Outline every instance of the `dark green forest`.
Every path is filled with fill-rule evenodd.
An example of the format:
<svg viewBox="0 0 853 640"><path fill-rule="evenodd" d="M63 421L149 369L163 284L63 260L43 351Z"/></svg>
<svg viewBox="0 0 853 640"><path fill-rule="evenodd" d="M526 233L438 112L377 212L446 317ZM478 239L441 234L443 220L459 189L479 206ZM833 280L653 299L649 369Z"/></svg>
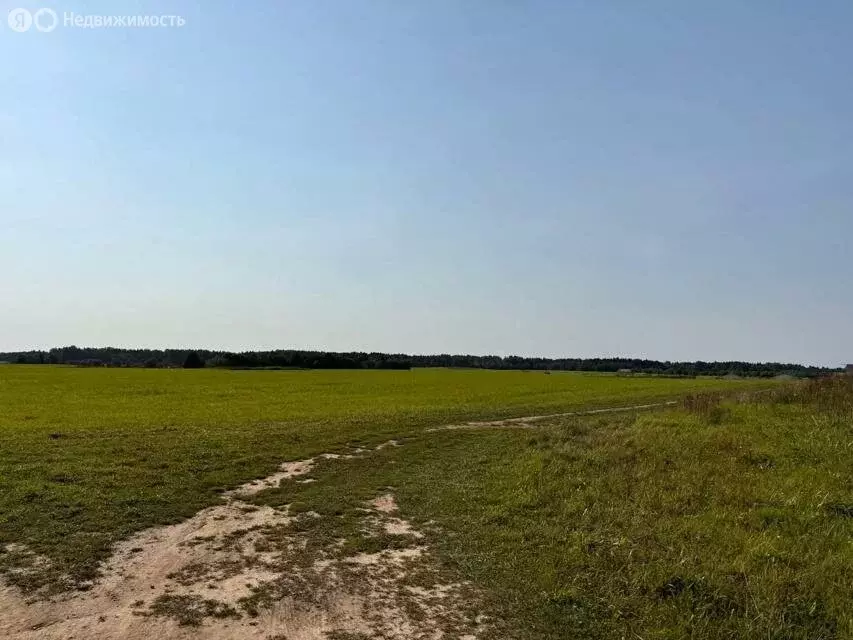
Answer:
<svg viewBox="0 0 853 640"><path fill-rule="evenodd" d="M838 371L834 369L786 363L754 363L737 361L719 362L676 362L629 358L539 358L515 356L439 355L416 355L356 352L337 352L290 350L232 352L204 350L170 349L161 350L112 348L86 348L69 346L47 350L0 353L0 362L19 364L56 364L85 366L171 368L196 368L200 367L290 369L296 368L317 369L408 369L416 367L445 367L516 370L614 372L629 370L633 374L645 374L683 376L709 375L716 376L773 377L779 375L799 377L812 377Z"/></svg>

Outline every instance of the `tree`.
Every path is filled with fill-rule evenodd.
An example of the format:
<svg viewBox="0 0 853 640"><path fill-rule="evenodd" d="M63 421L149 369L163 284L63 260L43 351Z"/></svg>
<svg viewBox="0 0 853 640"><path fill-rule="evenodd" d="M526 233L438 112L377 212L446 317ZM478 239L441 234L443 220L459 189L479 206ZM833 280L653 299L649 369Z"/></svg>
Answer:
<svg viewBox="0 0 853 640"><path fill-rule="evenodd" d="M185 360L183 364L183 368L192 369L204 368L204 363L199 356L197 352L191 350L187 355Z"/></svg>

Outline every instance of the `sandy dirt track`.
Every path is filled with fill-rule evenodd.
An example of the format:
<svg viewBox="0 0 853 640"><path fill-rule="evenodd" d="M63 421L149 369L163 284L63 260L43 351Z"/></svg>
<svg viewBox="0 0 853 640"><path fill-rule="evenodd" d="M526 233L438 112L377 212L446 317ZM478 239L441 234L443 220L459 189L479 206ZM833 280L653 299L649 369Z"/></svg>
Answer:
<svg viewBox="0 0 853 640"><path fill-rule="evenodd" d="M297 481L312 470L316 458L285 463L274 475L245 484L225 495L223 504L205 509L180 524L145 530L118 545L93 588L46 600L28 599L11 586L0 587L0 637L11 640L158 640L208 639L325 640L337 632L338 637L404 639L476 638L478 624L466 606L475 598L469 585L437 581L432 585L407 584L407 575L432 563L420 533L398 516L394 496L389 492L364 505L364 526L369 532L405 536L413 542L408 548L342 556L333 548L311 554L303 553L307 543L286 527L299 518L320 518L316 513L292 515L286 510L251 505L241 499L288 481ZM370 450L358 449L347 455L323 454L325 458L369 455ZM397 445L393 440L379 447ZM261 594L260 604L251 600Z"/></svg>
<svg viewBox="0 0 853 640"><path fill-rule="evenodd" d="M203 510L182 523L143 531L118 545L93 587L47 600L25 597L16 588L0 585L0 637L11 640L156 640L210 639L321 640L347 633L353 638L367 638L440 640L444 638L476 639L489 618L477 610L478 597L472 586L436 577L432 584L410 584L406 579L413 571L421 575L434 564L420 532L398 516L393 493L382 494L363 508L366 535L403 535L413 543L405 548L344 556L334 546L309 553L310 540L289 527L300 518L320 518L316 513L292 514L287 510L249 504L245 498L287 482L311 482L307 476L320 458L333 459L370 455L372 450L357 448L345 454L323 454L314 458L284 463L273 475L250 482L223 495L223 503ZM442 426L428 431L456 429L531 428L552 418L657 408L676 404L668 402ZM375 447L401 446L393 440Z"/></svg>

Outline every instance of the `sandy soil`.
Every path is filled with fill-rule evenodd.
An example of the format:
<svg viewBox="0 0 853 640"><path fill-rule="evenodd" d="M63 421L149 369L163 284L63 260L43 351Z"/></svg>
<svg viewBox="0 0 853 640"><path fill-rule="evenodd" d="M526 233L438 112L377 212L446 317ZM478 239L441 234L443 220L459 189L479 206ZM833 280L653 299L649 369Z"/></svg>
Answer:
<svg viewBox="0 0 853 640"><path fill-rule="evenodd" d="M478 597L470 585L434 580L432 585L406 583L411 572L422 576L432 563L421 532L396 514L397 508L393 493L382 494L365 506L364 526L375 533L406 536L417 543L413 547L343 557L333 548L308 553L310 540L284 531L297 518L320 517L252 505L243 500L285 482L316 482L307 477L319 459L353 458L371 454L370 449L358 448L344 454L325 453L315 458L285 462L275 474L243 485L223 495L223 503L204 510L180 524L147 530L118 545L92 588L49 599L27 598L14 588L0 584L0 638L12 640L160 640L208 639L321 640L336 632L390 639L475 639L487 618L471 611ZM674 405L675 401L652 404L448 425L430 431L454 429L533 428L540 422L559 417L646 409ZM374 448L402 445L393 439ZM49 563L48 559L36 558L33 566Z"/></svg>
<svg viewBox="0 0 853 640"><path fill-rule="evenodd" d="M421 533L395 514L398 509L392 493L381 495L364 507L366 529L411 537L414 547L343 557L333 548L308 551L310 540L286 527L298 518L320 518L316 513L292 515L288 511L250 505L242 499L285 482L297 480L311 471L317 459L286 462L275 474L239 487L225 495L223 503L204 510L180 524L146 530L119 545L103 568L102 577L87 591L79 591L47 600L28 600L14 588L0 585L0 637L11 640L161 640L206 639L321 640L333 632L394 639L476 638L480 624L468 605L477 598L469 585L436 580L431 584L407 584L409 573L423 574L432 562ZM359 449L343 456L326 453L325 458L369 455L369 451ZM400 446L394 441L379 446Z"/></svg>
<svg viewBox="0 0 853 640"><path fill-rule="evenodd" d="M517 428L535 428L541 422L553 419L575 416L584 416L600 414L636 411L677 405L677 400L664 402L618 407L540 415L528 416L490 421L477 421L448 425L427 429L427 432L466 429Z"/></svg>

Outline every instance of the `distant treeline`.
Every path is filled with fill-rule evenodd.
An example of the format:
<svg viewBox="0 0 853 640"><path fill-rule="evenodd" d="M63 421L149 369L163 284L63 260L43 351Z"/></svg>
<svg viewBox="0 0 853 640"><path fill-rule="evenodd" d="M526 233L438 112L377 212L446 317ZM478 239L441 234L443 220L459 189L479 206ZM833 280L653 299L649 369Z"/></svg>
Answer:
<svg viewBox="0 0 853 640"><path fill-rule="evenodd" d="M84 348L70 346L43 351L0 353L0 362L27 364L60 364L86 366L172 368L184 367L354 369L409 369L415 367L449 367L509 370L581 371L596 372L629 372L635 374L686 376L707 375L716 376L773 377L779 375L811 377L838 371L834 369L781 363L717 362L676 362L621 358L529 358L516 356L434 355L416 355L355 352L331 352L292 350L258 351L236 353L221 351L168 349L164 350L105 348Z"/></svg>

